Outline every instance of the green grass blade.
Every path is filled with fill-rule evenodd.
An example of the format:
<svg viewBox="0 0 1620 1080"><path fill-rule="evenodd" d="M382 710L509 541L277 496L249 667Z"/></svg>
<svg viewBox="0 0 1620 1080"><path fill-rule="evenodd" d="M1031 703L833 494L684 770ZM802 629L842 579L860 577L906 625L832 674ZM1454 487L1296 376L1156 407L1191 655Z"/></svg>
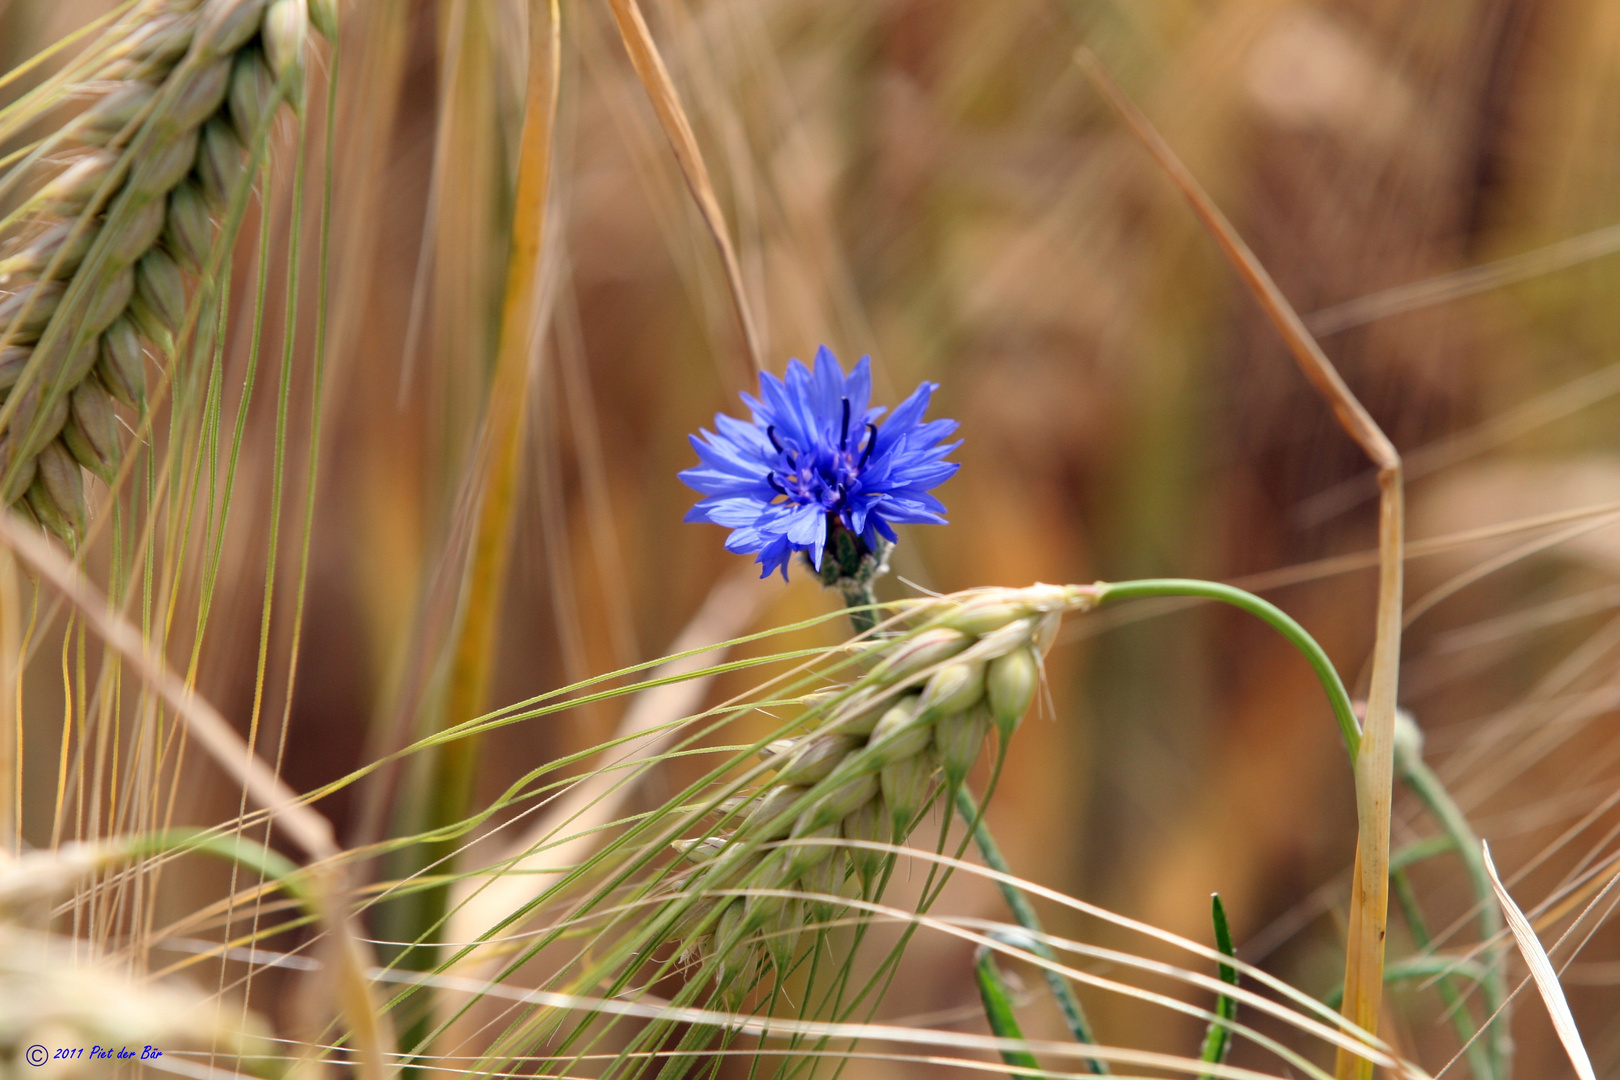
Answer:
<svg viewBox="0 0 1620 1080"><path fill-rule="evenodd" d="M986 1019L993 1033L999 1038L1022 1041L1024 1037L1015 1015L1009 991L994 958L994 951L981 945L976 954L975 974ZM1030 1051L1006 1048L999 1051L1003 1061L1012 1067L1033 1069L1037 1072L1011 1074L1018 1080L1033 1080L1040 1075L1038 1062Z"/></svg>
<svg viewBox="0 0 1620 1080"><path fill-rule="evenodd" d="M1237 1003L1232 997L1222 994L1217 997L1215 1012L1219 1020L1208 1024L1200 1057L1203 1062L1214 1064L1223 1064L1231 1048L1232 1031L1229 1025L1236 1018ZM1213 893L1211 899L1212 918L1216 947L1224 956L1235 956L1235 951L1224 906L1218 893ZM1235 967L1222 963L1218 968L1220 980L1234 986L1238 985L1239 977Z"/></svg>

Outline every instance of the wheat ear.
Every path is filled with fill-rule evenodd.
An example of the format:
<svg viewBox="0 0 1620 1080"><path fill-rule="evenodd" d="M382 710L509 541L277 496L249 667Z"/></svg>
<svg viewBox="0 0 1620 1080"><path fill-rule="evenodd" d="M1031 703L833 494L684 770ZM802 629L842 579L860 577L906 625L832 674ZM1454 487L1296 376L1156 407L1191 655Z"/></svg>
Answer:
<svg viewBox="0 0 1620 1080"><path fill-rule="evenodd" d="M775 775L755 791L720 805L725 829L674 845L686 859L698 864L681 884L685 896L743 888L778 893L687 905L677 932L690 955L712 962L723 995L733 996L747 989L766 961L785 972L806 916L821 922L831 896L852 873L869 894L879 882L887 860L879 849L837 846L836 839L902 843L937 795L939 778L952 790L962 782L993 728L1004 744L1032 704L1039 684L1042 655L1050 647L1062 612L1089 607L1094 597L1084 589L1039 585L1025 589L991 589L949 598L918 608L923 629L907 636L881 640L872 648L870 674L842 692L817 725L802 737L773 743L762 752ZM804 892L802 901L785 898L784 889Z"/></svg>
<svg viewBox="0 0 1620 1080"><path fill-rule="evenodd" d="M114 400L139 411L145 404L146 345L171 355L186 313L191 280L206 273L222 214L243 176L249 148L262 137L279 104L298 93L311 24L330 38L335 28L333 0L147 0L103 34L82 89L96 98L51 144L69 141L78 147L67 167L46 179L43 155L26 156L0 180L0 190L33 190L4 225L0 284L0 506L19 506L72 547L82 538L87 517L82 468L111 481L123 452Z"/></svg>

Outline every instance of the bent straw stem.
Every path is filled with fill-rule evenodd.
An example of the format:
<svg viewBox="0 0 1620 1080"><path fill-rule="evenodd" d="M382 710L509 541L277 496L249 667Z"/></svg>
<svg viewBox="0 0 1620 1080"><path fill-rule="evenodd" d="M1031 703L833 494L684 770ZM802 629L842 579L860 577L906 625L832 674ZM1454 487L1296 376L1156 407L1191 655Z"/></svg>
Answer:
<svg viewBox="0 0 1620 1080"><path fill-rule="evenodd" d="M1302 373L1329 405L1342 427L1377 467L1380 492L1380 574L1366 730L1357 761L1358 841L1346 959L1344 1016L1354 1024L1375 1032L1382 992L1382 973L1387 925L1390 821L1394 771L1393 748L1401 630L1404 513L1401 462L1398 452L1340 376L1262 264L1178 156L1084 46L1075 54L1079 65L1176 186L1289 347ZM1335 1069L1338 1080L1371 1080L1372 1063L1341 1050Z"/></svg>

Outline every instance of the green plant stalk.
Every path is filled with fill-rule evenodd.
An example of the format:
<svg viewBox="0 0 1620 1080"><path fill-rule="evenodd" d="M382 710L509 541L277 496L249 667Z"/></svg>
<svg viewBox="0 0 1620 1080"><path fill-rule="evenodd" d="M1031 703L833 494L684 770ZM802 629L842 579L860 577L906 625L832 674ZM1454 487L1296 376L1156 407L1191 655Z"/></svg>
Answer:
<svg viewBox="0 0 1620 1080"><path fill-rule="evenodd" d="M1485 1041L1491 1061L1490 1077L1505 1080L1511 1075L1512 1046L1510 1015L1511 1005L1503 969L1502 946L1490 943L1503 941L1502 917L1484 861L1480 840L1438 776L1422 761L1421 752L1397 744L1396 772L1429 810L1462 859L1479 912L1479 931L1487 974L1481 983L1488 1018Z"/></svg>
<svg viewBox="0 0 1620 1080"><path fill-rule="evenodd" d="M974 841L987 865L1000 874L1013 874L985 821L979 806L965 784L954 792L955 805L960 818L972 828ZM1044 929L1033 907L1022 891L1008 882L998 881L998 886L1016 922L1030 934L1026 947L1031 953L1053 965L1059 963L1056 955L1046 943ZM1097 1041L1084 1011L1067 980L1058 971L1043 966L1041 971L1072 1035L1078 1042L1095 1045ZM1110 1070L1101 1060L1088 1059L1087 1064L1092 1073L1105 1074Z"/></svg>
<svg viewBox="0 0 1620 1080"><path fill-rule="evenodd" d="M1481 1080L1502 1080L1486 1043L1478 1039L1475 1025L1453 977L1463 967L1456 960L1426 954L1432 947L1432 938L1404 866L1391 872L1391 890L1402 911L1419 954L1388 966L1385 971L1385 983L1390 984L1404 979L1438 976L1437 989L1451 1016L1453 1025L1463 1046L1473 1075ZM1342 1000L1342 989L1326 1000L1331 1007L1338 1007ZM1482 981L1484 969L1480 968L1478 981Z"/></svg>
<svg viewBox="0 0 1620 1080"><path fill-rule="evenodd" d="M1224 1063L1232 1045L1231 1022L1235 1020L1237 1012L1237 1001L1224 993L1217 997L1215 1013L1218 1018L1208 1025L1200 1056L1203 1062L1219 1065ZM1235 957L1235 950L1223 904L1218 893L1211 896L1212 919L1216 947L1226 957ZM1237 968L1224 963L1217 966L1220 980L1236 987L1239 981ZM1214 1080L1206 1073L1202 1080Z"/></svg>
<svg viewBox="0 0 1620 1080"><path fill-rule="evenodd" d="M1225 584L1193 579L1144 579L1119 583L1100 583L1096 585L1098 605L1114 601L1149 597L1192 596L1223 602L1252 614L1274 628L1299 651L1310 664L1326 693L1343 737L1354 770L1361 744L1361 729L1348 694L1336 670L1324 650L1297 622L1276 606L1255 595Z"/></svg>
<svg viewBox="0 0 1620 1080"><path fill-rule="evenodd" d="M1147 579L1118 583L1099 583L1095 586L1098 605L1111 601L1170 596L1194 596L1223 602L1253 614L1282 634L1310 663L1328 697L1354 768L1360 749L1361 732L1350 698L1331 660L1304 628L1280 609L1252 593L1219 583L1190 579ZM1012 874L971 793L961 786L954 794L958 813L973 831L975 842L988 866L1000 873ZM1056 972L1042 969L1073 1036L1082 1043L1095 1044L1095 1038L1081 1006L1067 982ZM1030 951L1053 964L1057 960L1040 936L1044 932L1031 904L1019 889L1002 882L999 887L1017 923L1032 934ZM853 610L848 613L858 633L871 626L872 615L869 610ZM846 605L853 608L874 603L872 598L846 594ZM1103 1061L1087 1062L1094 1073L1109 1071Z"/></svg>
<svg viewBox="0 0 1620 1080"><path fill-rule="evenodd" d="M976 978L987 1022L993 1034L999 1038L1013 1040L1025 1040L1016 1018L1009 993L994 958L994 950L982 946L977 950L976 967ZM1016 1068L1040 1069L1039 1063L1028 1050L1002 1049L1000 1055L1005 1063ZM1037 1074L1021 1073L1009 1074L1016 1080L1033 1080Z"/></svg>

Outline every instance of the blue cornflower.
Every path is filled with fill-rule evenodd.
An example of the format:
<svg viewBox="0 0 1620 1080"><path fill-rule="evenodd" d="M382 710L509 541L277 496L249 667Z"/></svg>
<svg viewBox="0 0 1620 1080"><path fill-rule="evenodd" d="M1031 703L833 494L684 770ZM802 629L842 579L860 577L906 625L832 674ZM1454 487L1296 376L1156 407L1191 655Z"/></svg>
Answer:
<svg viewBox="0 0 1620 1080"><path fill-rule="evenodd" d="M721 414L715 417L718 434L705 430L690 439L703 464L680 473L680 480L704 495L685 516L687 521L707 521L733 529L725 544L731 552L756 555L765 576L780 568L785 580L792 553L803 550L819 572L830 535L844 529L874 556L896 539L892 526L903 523L945 523L945 506L928 491L954 474L960 465L941 460L961 443L940 443L958 427L954 420L921 421L937 383L924 382L879 426L885 408L868 406L871 387L869 358L863 357L847 377L831 351L819 348L813 372L795 358L789 362L785 380L763 372L760 378L761 399L742 394L753 416L752 424Z"/></svg>

